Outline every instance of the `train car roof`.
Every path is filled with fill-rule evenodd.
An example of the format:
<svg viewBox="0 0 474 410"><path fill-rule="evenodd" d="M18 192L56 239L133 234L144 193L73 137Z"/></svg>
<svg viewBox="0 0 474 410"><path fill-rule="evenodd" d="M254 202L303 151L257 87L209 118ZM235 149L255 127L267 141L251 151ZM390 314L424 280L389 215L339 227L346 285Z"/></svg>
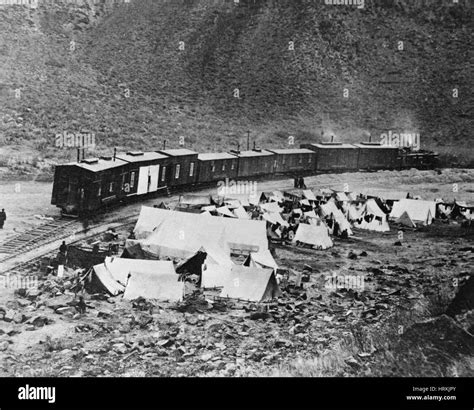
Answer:
<svg viewBox="0 0 474 410"><path fill-rule="evenodd" d="M385 144L370 142L365 142L367 143L361 142L363 143L354 144L355 146L359 148L378 149L398 149L398 147Z"/></svg>
<svg viewBox="0 0 474 410"><path fill-rule="evenodd" d="M269 149L268 151L278 154L314 154L314 151L304 148L296 148L294 149Z"/></svg>
<svg viewBox="0 0 474 410"><path fill-rule="evenodd" d="M122 166L126 164L126 162L118 158L114 161L115 160L107 160L96 158L87 158L79 162L73 162L62 165L65 166L74 166L93 172L97 172Z"/></svg>
<svg viewBox="0 0 474 410"><path fill-rule="evenodd" d="M249 151L240 151L239 153L235 154L240 157L250 157L269 156L274 155L274 153L265 150L257 151L251 150Z"/></svg>
<svg viewBox="0 0 474 410"><path fill-rule="evenodd" d="M220 153L202 153L198 155L198 159L204 161L220 160L227 159L236 159L237 157L236 155L224 152Z"/></svg>
<svg viewBox="0 0 474 410"><path fill-rule="evenodd" d="M133 152L128 152L124 154L118 154L116 157L127 162L134 162L132 163L138 162L149 161L163 159L167 158L169 157L165 155L157 152L144 152L134 151L136 152L131 151Z"/></svg>
<svg viewBox="0 0 474 410"><path fill-rule="evenodd" d="M308 145L310 145L318 148L327 149L332 149L336 148L341 149L339 148L348 149L353 149L357 148L356 145L352 144L342 143L336 143L332 142L334 143L313 143Z"/></svg>
<svg viewBox="0 0 474 410"><path fill-rule="evenodd" d="M157 151L157 152L168 155L169 156L180 156L193 155L197 155L198 153L194 151L182 148L178 148L180 149L173 149L161 150Z"/></svg>

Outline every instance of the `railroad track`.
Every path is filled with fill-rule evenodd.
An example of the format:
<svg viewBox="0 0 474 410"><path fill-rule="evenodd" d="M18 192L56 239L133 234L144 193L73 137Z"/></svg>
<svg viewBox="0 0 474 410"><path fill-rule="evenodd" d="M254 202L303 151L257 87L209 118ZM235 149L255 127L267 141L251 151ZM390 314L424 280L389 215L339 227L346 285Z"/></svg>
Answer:
<svg viewBox="0 0 474 410"><path fill-rule="evenodd" d="M6 256L0 258L0 263L17 256L20 253L24 253L52 242L58 239L67 237L71 235L77 230L80 225L79 221L56 218L29 230L23 233L18 234L4 242L0 244L0 254L6 254Z"/></svg>
<svg viewBox="0 0 474 410"><path fill-rule="evenodd" d="M35 271L38 272L41 261L48 256L55 257L60 243L65 238L69 238L67 242L71 245L102 234L106 232L109 228L117 229L134 224L138 215L134 215L127 217L116 217L107 221L103 221L84 229L81 223L77 221L63 220L63 223L55 224L56 228L47 228L48 232L41 230L46 235L31 235L32 231L37 232L37 227L25 233L28 234L28 250L17 249L14 254L9 254L0 260L0 275L11 274L23 275L29 272ZM13 238L17 240L17 237Z"/></svg>

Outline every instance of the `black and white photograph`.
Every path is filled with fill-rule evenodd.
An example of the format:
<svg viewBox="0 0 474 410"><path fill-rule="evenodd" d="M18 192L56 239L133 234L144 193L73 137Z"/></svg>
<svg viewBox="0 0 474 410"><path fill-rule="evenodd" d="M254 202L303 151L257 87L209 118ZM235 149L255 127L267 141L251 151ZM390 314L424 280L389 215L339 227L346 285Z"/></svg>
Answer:
<svg viewBox="0 0 474 410"><path fill-rule="evenodd" d="M147 398L163 397L162 408L317 408L348 408L473 409L474 363L474 0L0 0L0 409L19 408L145 408Z"/></svg>

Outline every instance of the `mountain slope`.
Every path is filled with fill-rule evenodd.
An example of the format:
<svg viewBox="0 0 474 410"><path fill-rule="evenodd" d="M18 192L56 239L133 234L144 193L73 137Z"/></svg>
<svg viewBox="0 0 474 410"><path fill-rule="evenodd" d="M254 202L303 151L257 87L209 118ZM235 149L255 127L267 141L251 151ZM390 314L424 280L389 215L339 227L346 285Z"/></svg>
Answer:
<svg viewBox="0 0 474 410"><path fill-rule="evenodd" d="M363 9L347 6L324 5L324 1L216 1L197 0L183 1L132 0L129 4L96 7L89 1L80 6L62 3L40 6L35 11L19 6L0 9L0 91L0 96L8 121L3 120L3 135L9 138L8 143L23 141L57 159L75 154L55 150L53 146L55 132L95 131L100 151L128 147L157 148L167 138L169 146L177 146L179 136L185 136L186 145L202 151L229 148L245 141L246 131L262 145L287 146L289 134L295 136L296 144L328 137L332 133L347 142L365 140L370 132L374 141L384 132L419 132L422 146L458 156L452 162L472 160L473 98L472 5L468 2L391 0L366 3ZM21 98L14 98L16 88L21 88ZM21 118L19 127L10 118ZM458 98L453 98L453 89L458 89Z"/></svg>

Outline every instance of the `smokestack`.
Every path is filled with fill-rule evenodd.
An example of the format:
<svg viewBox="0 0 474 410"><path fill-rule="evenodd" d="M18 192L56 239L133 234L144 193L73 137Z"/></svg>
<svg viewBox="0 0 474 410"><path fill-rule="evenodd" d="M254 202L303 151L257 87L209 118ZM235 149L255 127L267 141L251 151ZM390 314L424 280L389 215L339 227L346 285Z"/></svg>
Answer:
<svg viewBox="0 0 474 410"><path fill-rule="evenodd" d="M256 141L253 141L253 150L257 149L256 148Z"/></svg>
<svg viewBox="0 0 474 410"><path fill-rule="evenodd" d="M77 148L77 161L79 164L80 160L80 148Z"/></svg>
<svg viewBox="0 0 474 410"><path fill-rule="evenodd" d="M117 150L115 146L114 148L114 152L113 161L117 160L116 159L116 152Z"/></svg>
<svg viewBox="0 0 474 410"><path fill-rule="evenodd" d="M167 141L166 138L163 142L163 150L167 149L166 148L166 143Z"/></svg>
<svg viewBox="0 0 474 410"><path fill-rule="evenodd" d="M240 143L237 143L237 151L240 151Z"/></svg>
<svg viewBox="0 0 474 410"><path fill-rule="evenodd" d="M250 150L250 131L247 131L247 150Z"/></svg>
<svg viewBox="0 0 474 410"><path fill-rule="evenodd" d="M369 134L369 143L373 142L372 141L372 137L370 132Z"/></svg>
<svg viewBox="0 0 474 410"><path fill-rule="evenodd" d="M334 135L331 135L331 142L334 142Z"/></svg>

